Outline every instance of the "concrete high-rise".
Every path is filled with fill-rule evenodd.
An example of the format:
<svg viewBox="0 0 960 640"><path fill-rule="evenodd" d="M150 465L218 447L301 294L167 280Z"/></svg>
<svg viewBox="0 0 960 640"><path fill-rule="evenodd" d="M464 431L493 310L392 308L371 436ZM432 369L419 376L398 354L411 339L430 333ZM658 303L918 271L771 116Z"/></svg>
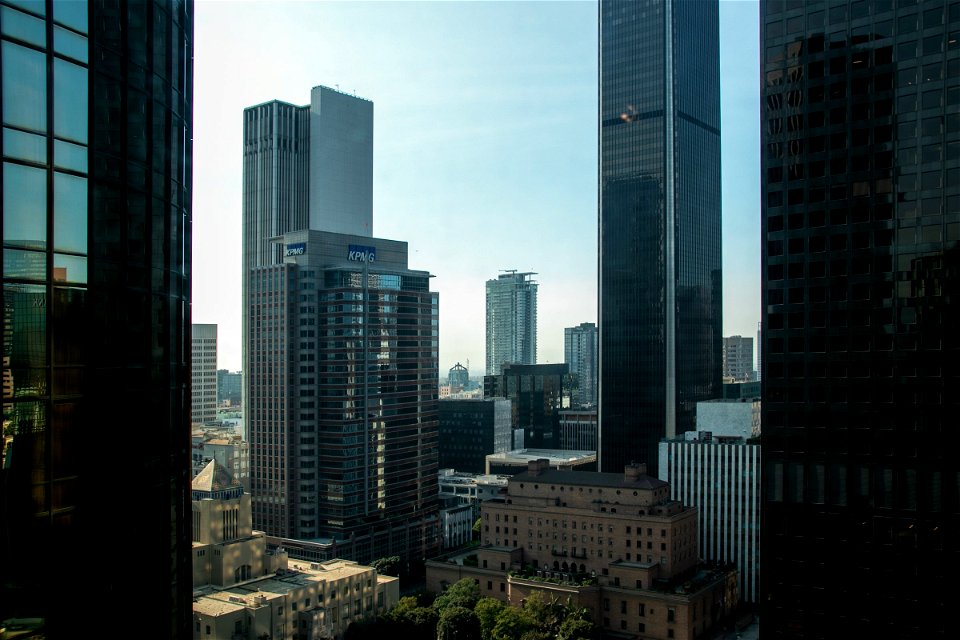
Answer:
<svg viewBox="0 0 960 640"><path fill-rule="evenodd" d="M506 364L536 364L537 354L537 296L538 284L530 277L537 274L531 272L519 273L511 269L496 279L486 281L486 375L499 375Z"/></svg>
<svg viewBox="0 0 960 640"><path fill-rule="evenodd" d="M720 396L722 324L719 47L718 6L716 0L701 2L601 0L599 4L600 37L599 172L599 314L600 342L599 463L603 472L619 472L630 462L645 463L653 476L657 473L658 443L662 437L673 437L694 427L696 402Z"/></svg>
<svg viewBox="0 0 960 640"><path fill-rule="evenodd" d="M761 600L765 637L854 637L943 638L953 634L953 581L960 547L960 462L957 455L960 376L960 121L960 4L953 2L761 2L763 234L763 500Z"/></svg>
<svg viewBox="0 0 960 640"><path fill-rule="evenodd" d="M597 326L593 323L582 323L575 327L564 328L564 362L568 365L570 373L576 376L576 386L571 392L571 405L578 407L595 407L597 402L598 342L598 335Z"/></svg>
<svg viewBox="0 0 960 640"><path fill-rule="evenodd" d="M218 390L217 359L217 324L192 324L191 411L191 420L193 424L207 424L213 422L217 419Z"/></svg>
<svg viewBox="0 0 960 640"><path fill-rule="evenodd" d="M275 240L284 233L308 228L365 236L372 234L373 103L323 86L312 88L310 105L298 106L275 100L244 109L243 118L243 242L242 265L243 345L249 345L250 276L254 268L283 263L283 245ZM243 349L243 373L248 371L247 348ZM244 394L246 409L248 396Z"/></svg>
<svg viewBox="0 0 960 640"><path fill-rule="evenodd" d="M105 635L144 633L146 620L151 638L191 637L190 462L190 336L192 189L193 1L48 2L4 2L0 12L0 72L2 109L3 329L3 429L0 445L0 620L31 619L37 637L70 638L82 627L99 626ZM111 570L117 560L133 562L147 579L132 586L127 572ZM91 593L105 607L103 624L91 623Z"/></svg>
<svg viewBox="0 0 960 640"><path fill-rule="evenodd" d="M744 337L737 335L723 338L722 362L724 382L745 382L754 380L753 357L754 341L752 337Z"/></svg>

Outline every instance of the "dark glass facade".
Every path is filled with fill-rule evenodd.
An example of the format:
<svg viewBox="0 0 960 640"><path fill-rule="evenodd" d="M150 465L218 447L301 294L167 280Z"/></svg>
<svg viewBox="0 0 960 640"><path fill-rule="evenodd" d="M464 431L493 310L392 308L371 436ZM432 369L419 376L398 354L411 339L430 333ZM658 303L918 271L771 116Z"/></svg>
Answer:
<svg viewBox="0 0 960 640"><path fill-rule="evenodd" d="M573 385L568 364L531 365L515 364L504 365L501 375L489 375L484 377L484 398L502 397L511 400L511 427L514 432L512 448L533 448L552 449L559 448L560 436L560 410L570 407L570 396Z"/></svg>
<svg viewBox="0 0 960 640"><path fill-rule="evenodd" d="M511 402L503 398L471 399L444 399L439 402L439 465L441 469L454 469L459 472L482 474L486 472L486 456L495 453L505 453L511 449Z"/></svg>
<svg viewBox="0 0 960 640"><path fill-rule="evenodd" d="M0 454L0 618L41 618L45 637L68 637L91 618L91 593L110 610L97 625L106 633L182 638L192 634L190 530L190 279L193 2L48 1L0 1L2 89L3 341L3 429Z"/></svg>
<svg viewBox="0 0 960 640"><path fill-rule="evenodd" d="M659 440L694 428L696 402L721 395L721 224L718 6L716 2L600 1L600 250L599 254L600 352L600 470L619 473L630 462L646 463L650 475L657 474Z"/></svg>
<svg viewBox="0 0 960 640"><path fill-rule="evenodd" d="M952 585L960 551L960 478L957 454L960 375L960 70L960 2L899 0L882 2L761 2L763 227L763 457L762 590L764 634L779 637L867 637L934 638L952 634Z"/></svg>

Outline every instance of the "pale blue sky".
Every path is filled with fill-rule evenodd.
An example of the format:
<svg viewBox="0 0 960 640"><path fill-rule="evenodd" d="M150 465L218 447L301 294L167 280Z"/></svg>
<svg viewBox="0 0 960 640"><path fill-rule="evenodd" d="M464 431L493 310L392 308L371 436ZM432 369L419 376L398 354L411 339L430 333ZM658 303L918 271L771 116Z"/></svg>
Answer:
<svg viewBox="0 0 960 640"><path fill-rule="evenodd" d="M432 288L440 293L440 376L456 362L469 363L472 375L484 373L484 283L505 268L536 272L539 283L539 362L563 362L563 327L597 320L597 3L574 1L289 2L197 0L195 38L193 322L219 324L219 367L240 369L242 112L245 107L273 99L307 105L310 88L321 83L374 101L374 236L408 241L411 267L433 272ZM723 161L724 334L755 335L759 313L759 102L757 2L721 1L721 46Z"/></svg>

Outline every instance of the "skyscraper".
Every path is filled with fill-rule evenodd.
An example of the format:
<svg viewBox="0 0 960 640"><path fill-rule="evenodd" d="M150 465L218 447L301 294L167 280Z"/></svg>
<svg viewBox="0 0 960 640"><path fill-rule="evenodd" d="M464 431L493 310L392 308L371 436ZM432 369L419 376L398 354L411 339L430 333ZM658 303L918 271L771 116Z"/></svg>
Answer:
<svg viewBox="0 0 960 640"><path fill-rule="evenodd" d="M571 404L578 407L587 406L596 407L597 397L598 332L595 323L582 323L575 327L568 327L564 329L564 362L569 366L569 372L577 378L576 386L571 392Z"/></svg>
<svg viewBox="0 0 960 640"><path fill-rule="evenodd" d="M438 465L438 294L429 290L430 273L408 269L406 242L306 230L287 233L279 239L285 248L284 263L253 269L250 319L253 326L245 375L252 409L245 416L250 441L254 527L276 537L353 545L349 559L364 562L391 555L421 559L439 550L437 477Z"/></svg>
<svg viewBox="0 0 960 640"><path fill-rule="evenodd" d="M960 154L960 3L938 0L918 2L771 2L761 3L763 199L763 476L762 577L764 634L779 637L947 637L952 627L953 579L957 565L960 500L957 423L960 376Z"/></svg>
<svg viewBox="0 0 960 640"><path fill-rule="evenodd" d="M619 472L630 462L645 463L652 475L657 475L658 441L694 428L696 402L721 394L721 241L719 60L718 2L700 2L600 0L599 209L600 426L599 463L603 472Z"/></svg>
<svg viewBox="0 0 960 640"><path fill-rule="evenodd" d="M249 108L244 111L244 419L250 444L251 486L254 527L274 537L335 545L353 560L367 562L390 554L417 560L440 550L437 483L438 395L438 295L429 289L430 273L408 269L406 243L372 237L372 102L322 87L313 88L310 106L298 107L275 101Z"/></svg>
<svg viewBox="0 0 960 640"><path fill-rule="evenodd" d="M192 351L191 390L191 420L193 424L206 424L217 420L218 389L217 354L217 324L192 324Z"/></svg>
<svg viewBox="0 0 960 640"><path fill-rule="evenodd" d="M537 274L529 272L521 273L510 270L495 279L486 281L486 375L498 375L505 364L536 364L537 354L537 294L538 284L530 277Z"/></svg>
<svg viewBox="0 0 960 640"><path fill-rule="evenodd" d="M250 277L254 268L283 263L283 246L275 239L289 231L316 229L367 236L372 232L373 102L322 86L312 88L310 105L298 106L275 100L244 109L243 156L243 253L242 306L245 311L243 319L243 373L249 371L248 350L251 330L247 311L250 307ZM251 396L244 394L245 408L249 409ZM245 388L249 390L249 378L244 378Z"/></svg>
<svg viewBox="0 0 960 640"><path fill-rule="evenodd" d="M3 2L0 8L2 85L3 351L3 430L0 449L0 618L40 618L44 637L69 637L90 620L90 593L110 606L101 625L107 634L142 633L148 623L150 637L184 638L192 635L190 521L190 311L193 3L160 0L128 3L94 0L88 2ZM110 569L117 560L130 561L149 578L132 589L125 572Z"/></svg>

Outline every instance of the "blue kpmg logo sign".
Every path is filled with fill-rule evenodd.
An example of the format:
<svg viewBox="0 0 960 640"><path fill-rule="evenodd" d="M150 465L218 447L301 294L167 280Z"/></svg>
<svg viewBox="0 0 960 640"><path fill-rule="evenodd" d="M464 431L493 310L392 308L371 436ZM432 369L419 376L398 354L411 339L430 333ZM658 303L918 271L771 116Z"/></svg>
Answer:
<svg viewBox="0 0 960 640"><path fill-rule="evenodd" d="M348 260L353 261L357 261L371 263L375 262L376 258L376 248L372 246L352 245L348 245Z"/></svg>
<svg viewBox="0 0 960 640"><path fill-rule="evenodd" d="M306 244L302 242L300 243L287 244L285 250L285 256L291 256L304 255L306 250Z"/></svg>

